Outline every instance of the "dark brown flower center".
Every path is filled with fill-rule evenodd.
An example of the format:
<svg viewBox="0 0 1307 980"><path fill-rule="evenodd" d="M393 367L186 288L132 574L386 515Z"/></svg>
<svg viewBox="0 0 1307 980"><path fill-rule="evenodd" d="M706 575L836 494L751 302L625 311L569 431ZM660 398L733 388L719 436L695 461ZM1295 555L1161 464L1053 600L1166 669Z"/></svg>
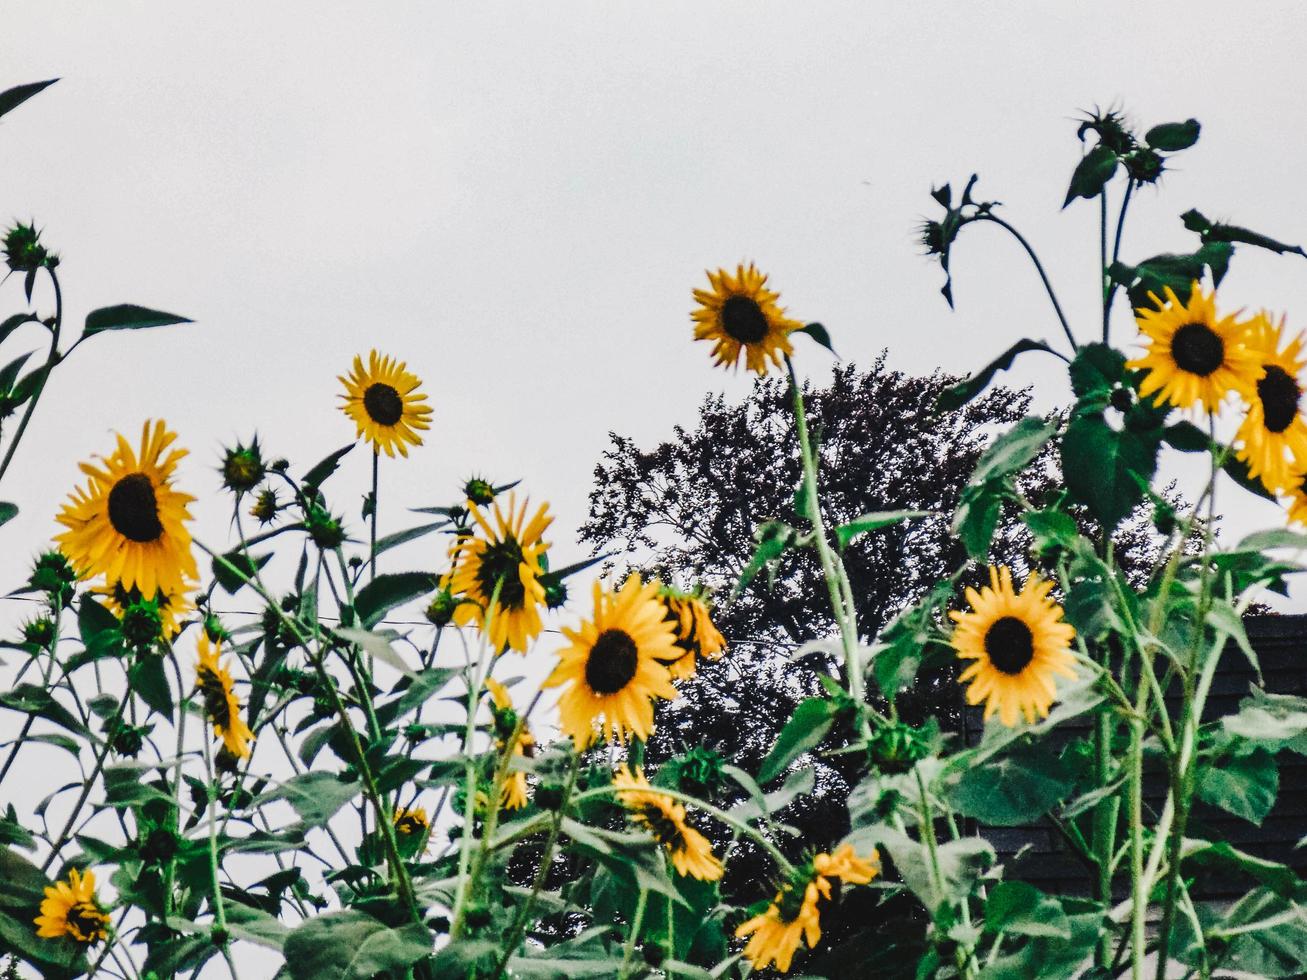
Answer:
<svg viewBox="0 0 1307 980"><path fill-rule="evenodd" d="M1033 658L1033 635L1027 624L1020 619L1012 616L1004 616L995 621L986 632L984 639L985 650L991 663L999 671L1010 676L1019 675Z"/></svg>
<svg viewBox="0 0 1307 980"><path fill-rule="evenodd" d="M684 847L684 837L681 827L670 816L657 806L647 805L640 812L640 816L654 837L661 843L674 850L678 850Z"/></svg>
<svg viewBox="0 0 1307 980"><path fill-rule="evenodd" d="M93 902L86 901L78 903L70 908L66 917L69 933L75 940L85 943L92 943L104 928L106 917Z"/></svg>
<svg viewBox="0 0 1307 980"><path fill-rule="evenodd" d="M1265 376L1257 381L1257 393L1263 407L1264 423L1267 430L1273 433L1281 433L1287 429L1297 415L1301 390L1297 380L1277 365L1266 365Z"/></svg>
<svg viewBox="0 0 1307 980"><path fill-rule="evenodd" d="M108 517L115 530L131 541L145 543L157 540L164 530L159 518L157 498L150 477L138 472L119 478L108 494Z"/></svg>
<svg viewBox="0 0 1307 980"><path fill-rule="evenodd" d="M197 670L197 683L202 692L205 708L215 728L225 731L231 726L231 714L227 690L221 678L213 671L205 666Z"/></svg>
<svg viewBox="0 0 1307 980"><path fill-rule="evenodd" d="M392 426L399 422L403 414L403 401L396 389L388 384L378 382L369 386L363 394L363 404L370 418L379 425Z"/></svg>
<svg viewBox="0 0 1307 980"><path fill-rule="evenodd" d="M400 834L407 835L421 834L425 828L425 823L419 816L406 814L398 819L395 824L396 829Z"/></svg>
<svg viewBox="0 0 1307 980"><path fill-rule="evenodd" d="M610 695L621 691L636 674L638 663L638 648L629 634L619 629L607 629L599 635L591 649L585 668L586 683L595 694Z"/></svg>
<svg viewBox="0 0 1307 980"><path fill-rule="evenodd" d="M748 296L733 295L724 302L721 313L721 320L723 328L730 337L743 344L752 344L760 341L767 335L768 325L766 317L756 301Z"/></svg>
<svg viewBox="0 0 1307 980"><path fill-rule="evenodd" d="M487 602L494 593L496 584L499 584L498 601L501 608L513 610L522 608L525 601L525 591L520 578L520 566L524 560L521 547L514 537L509 536L503 542L489 542L481 553L476 575L481 591Z"/></svg>
<svg viewBox="0 0 1307 980"><path fill-rule="evenodd" d="M1204 377L1209 376L1222 365L1225 355L1225 346L1222 338L1205 323L1190 322L1180 327L1172 338L1171 349L1174 361L1181 370Z"/></svg>

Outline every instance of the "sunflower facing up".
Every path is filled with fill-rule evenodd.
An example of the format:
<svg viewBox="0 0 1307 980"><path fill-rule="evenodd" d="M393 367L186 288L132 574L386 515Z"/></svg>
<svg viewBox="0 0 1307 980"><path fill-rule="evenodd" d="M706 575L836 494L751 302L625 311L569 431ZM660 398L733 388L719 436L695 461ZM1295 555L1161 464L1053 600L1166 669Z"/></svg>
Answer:
<svg viewBox="0 0 1307 980"><path fill-rule="evenodd" d="M1187 304L1181 303L1171 287L1165 287L1165 303L1153 293L1148 293L1157 308L1136 310L1138 326L1150 343L1143 355L1127 363L1127 368L1148 371L1140 387L1141 398L1157 392L1155 400L1187 409L1199 401L1208 412L1214 412L1231 390L1248 396L1253 389L1258 370L1255 356L1247 345L1250 321L1237 321L1237 314L1221 317L1217 315L1214 292L1205 294L1195 281Z"/></svg>
<svg viewBox="0 0 1307 980"><path fill-rule="evenodd" d="M676 644L681 654L676 660L666 663L674 680L687 680L695 675L698 656L711 661L719 659L725 651L726 641L711 620L710 609L707 599L695 593L683 593L670 586L662 585L659 589L659 600L664 606L666 620L672 624L676 632Z"/></svg>
<svg viewBox="0 0 1307 980"><path fill-rule="evenodd" d="M56 536L60 549L83 580L103 574L108 582L119 582L127 591L135 587L144 596L154 596L157 592L182 593L188 580L199 579L186 522L192 519L186 506L196 498L173 489L171 482L178 461L188 452L177 448L163 455L176 438L163 421L145 422L139 456L120 434L115 452L97 465L84 462L78 466L91 480L85 489L77 488L56 518L67 530Z"/></svg>
<svg viewBox="0 0 1307 980"><path fill-rule="evenodd" d="M426 404L427 396L418 392L421 381L407 369L405 362L398 362L388 356L381 356L375 349L370 352L366 369L360 355L355 357L351 375L337 377L345 387L342 409L357 425L357 436L371 443L375 453L384 452L393 459L396 452L407 458L409 445L418 446L423 444L417 430L429 430L432 411Z"/></svg>
<svg viewBox="0 0 1307 980"><path fill-rule="evenodd" d="M694 289L694 296L701 306L692 312L695 339L712 341L714 362L719 366L737 368L741 349L745 354L747 368L762 376L768 372L768 360L780 367L783 357L794 353L787 335L803 326L800 322L787 318L777 303L780 294L766 288L767 275L760 273L751 262L748 267L740 264L734 277L725 269L707 273L712 289Z"/></svg>
<svg viewBox="0 0 1307 980"><path fill-rule="evenodd" d="M219 663L221 642L210 644L207 634L201 631L198 641L198 659L196 667L196 689L202 693L206 713L228 752L237 758L248 758L251 753L248 744L255 736L241 716L241 708L233 690L233 680L228 670Z"/></svg>
<svg viewBox="0 0 1307 980"><path fill-rule="evenodd" d="M619 769L614 773L613 782L617 788L616 797L628 811L632 821L649 832L666 849L677 873L704 881L718 881L723 875L723 863L713 854L710 842L688 823L685 807L679 802L651 790L642 770Z"/></svg>
<svg viewBox="0 0 1307 980"><path fill-rule="evenodd" d="M81 944L89 945L107 939L109 917L101 908L95 895L95 880L93 872L89 870L83 875L75 868L70 868L67 882L60 881L44 889L44 898L40 906L40 914L34 921L38 928L37 936L41 938L58 938L66 936Z"/></svg>
<svg viewBox="0 0 1307 980"><path fill-rule="evenodd" d="M503 684L492 678L487 678L485 684L491 695L491 709L497 736L496 747L499 752L504 751L506 740L511 737L517 726L518 718L508 691ZM525 771L511 770L501 792L501 805L507 810L524 808L528 800L528 790ZM533 756L535 747L535 739L524 723L522 729L514 743L512 751L515 756Z"/></svg>
<svg viewBox="0 0 1307 980"><path fill-rule="evenodd" d="M959 658L973 661L960 675L959 682L972 681L965 695L972 706L985 701L985 721L997 712L1003 725L1016 726L1019 713L1030 724L1038 717L1046 717L1056 696L1054 674L1073 680L1076 676L1069 648L1076 634L1073 627L1062 620L1063 609L1048 597L1054 584L1031 573L1021 592L1015 592L1009 568L989 567L991 586L965 589L971 612L950 611L949 615L957 624L951 641Z"/></svg>
<svg viewBox="0 0 1307 980"><path fill-rule="evenodd" d="M823 853L793 870L765 911L741 924L735 934L737 938L750 937L742 955L757 969L763 969L773 962L780 973L788 972L801 940L805 940L809 948L814 948L820 939L820 903L831 899L830 879L836 879L849 884L868 884L879 872L879 855L873 850L869 859L859 858L850 844L844 844L832 854Z"/></svg>
<svg viewBox="0 0 1307 980"><path fill-rule="evenodd" d="M490 524L482 510L474 504L469 504L469 510L483 536L458 537L451 547L451 557L455 564L447 585L451 592L475 601L458 603L453 612L453 621L461 627L473 623L484 629L486 620L490 621L490 642L497 652L510 648L522 653L543 628L539 607L545 604L544 571L541 559L549 547L542 536L554 519L548 513L548 504L542 504L531 519L527 520L528 503L525 499L519 508L514 494L510 494L506 514L497 502L493 504L494 526ZM486 614L498 584L498 601L492 615Z"/></svg>
<svg viewBox="0 0 1307 980"><path fill-rule="evenodd" d="M572 643L559 653L559 663L543 686L566 686L559 700L561 727L574 741L579 752L596 740L596 726L611 742L626 741L630 733L647 740L653 728L653 697L672 699L678 696L667 668L660 662L680 658L672 626L664 617L664 608L657 598L658 583L643 584L638 574L631 574L619 591L606 591L597 581L594 586L594 616L575 630L563 627L562 632Z"/></svg>
<svg viewBox="0 0 1307 980"><path fill-rule="evenodd" d="M1246 415L1235 437L1238 458L1247 463L1250 477L1259 478L1268 489L1275 492L1285 489L1290 481L1290 468L1307 466L1307 428L1299 409L1303 392L1301 379L1306 360L1302 357L1303 337L1299 333L1283 345L1283 317L1278 325L1263 311L1253 319L1249 332L1249 346L1254 355L1259 374L1249 397Z"/></svg>

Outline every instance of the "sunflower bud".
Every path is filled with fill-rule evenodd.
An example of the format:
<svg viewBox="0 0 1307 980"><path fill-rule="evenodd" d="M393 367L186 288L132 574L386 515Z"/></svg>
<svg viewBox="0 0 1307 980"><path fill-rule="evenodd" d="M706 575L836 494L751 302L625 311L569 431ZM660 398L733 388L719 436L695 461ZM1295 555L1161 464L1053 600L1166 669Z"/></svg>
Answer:
<svg viewBox="0 0 1307 980"><path fill-rule="evenodd" d="M315 503L309 505L306 510L304 523L307 531L314 542L320 549L329 550L339 547L345 542L345 534L341 521L333 516L323 507Z"/></svg>
<svg viewBox="0 0 1307 980"><path fill-rule="evenodd" d="M229 489L239 495L254 489L265 478L266 470L256 435L248 447L238 443L234 449L226 449L221 469L224 485Z"/></svg>
<svg viewBox="0 0 1307 980"><path fill-rule="evenodd" d="M446 589L442 589L432 598L425 611L425 617L435 626L442 627L448 624L452 619L455 610L460 603L459 599Z"/></svg>
<svg viewBox="0 0 1307 980"><path fill-rule="evenodd" d="M177 854L179 841L176 834L165 828L155 828L142 840L138 842L137 849L146 864L163 865Z"/></svg>
<svg viewBox="0 0 1307 980"><path fill-rule="evenodd" d="M163 625L157 599L147 600L137 597L132 599L124 606L120 626L123 638L131 646L139 650L146 648L160 638Z"/></svg>
<svg viewBox="0 0 1307 980"><path fill-rule="evenodd" d="M667 764L675 767L676 780L681 790L706 800L714 799L725 784L724 760L718 752L697 744Z"/></svg>
<svg viewBox="0 0 1307 980"><path fill-rule="evenodd" d="M5 233L3 244L6 262L9 268L15 272L32 272L50 263L52 257L44 246L40 244L40 232L35 229L34 225L26 225L19 223Z"/></svg>
<svg viewBox="0 0 1307 980"><path fill-rule="evenodd" d="M257 495L254 503L249 512L251 516L258 520L261 526L265 526L275 520L280 507L276 491L271 488L263 488Z"/></svg>
<svg viewBox="0 0 1307 980"><path fill-rule="evenodd" d="M70 605L77 576L67 559L58 551L50 551L42 554L37 558L28 581L28 588L48 594L52 602L66 608Z"/></svg>
<svg viewBox="0 0 1307 980"><path fill-rule="evenodd" d="M1129 176L1137 182L1142 184L1155 183L1161 176L1165 168L1164 160L1161 155L1151 148L1144 147L1136 150L1124 159L1124 163Z"/></svg>
<svg viewBox="0 0 1307 980"><path fill-rule="evenodd" d="M143 748L145 729L128 725L124 725L117 730L111 741L111 745L115 753L125 758L136 758Z"/></svg>
<svg viewBox="0 0 1307 980"><path fill-rule="evenodd" d="M233 753L225 745L220 748L215 757L214 762L216 771L220 773L231 774L238 772L240 764L240 758Z"/></svg>
<svg viewBox="0 0 1307 980"><path fill-rule="evenodd" d="M1096 132L1100 143L1118 155L1128 154L1136 148L1137 140L1125 125L1125 119L1122 114L1112 110L1104 112L1096 110L1081 125L1077 134L1083 141L1086 131Z"/></svg>
<svg viewBox="0 0 1307 980"><path fill-rule="evenodd" d="M545 602L548 609L554 609L562 607L567 602L569 595L568 589L561 579L556 579L549 577L542 580L544 586Z"/></svg>
<svg viewBox="0 0 1307 980"><path fill-rule="evenodd" d="M23 642L39 648L48 647L55 638L55 623L48 617L42 616L25 623L22 627Z"/></svg>
<svg viewBox="0 0 1307 980"><path fill-rule="evenodd" d="M230 640L230 634L227 630L218 616L212 613L208 613L204 618L203 627L206 634L211 642L216 643Z"/></svg>
<svg viewBox="0 0 1307 980"><path fill-rule="evenodd" d="M279 473L283 473L288 469L290 464L288 460L284 458L276 458L270 465L270 469L274 472Z"/></svg>
<svg viewBox="0 0 1307 980"><path fill-rule="evenodd" d="M493 486L487 481L479 477L473 477L466 481L463 489L464 495L470 502L480 506L487 506L495 500L495 492Z"/></svg>
<svg viewBox="0 0 1307 980"><path fill-rule="evenodd" d="M927 219L920 227L920 241L927 255L937 255L943 253L949 243L946 237L944 226L939 222Z"/></svg>
<svg viewBox="0 0 1307 980"><path fill-rule="evenodd" d="M930 745L919 729L903 724L887 724L877 729L872 735L868 745L869 761L883 772L893 774L907 772L915 763L929 754Z"/></svg>

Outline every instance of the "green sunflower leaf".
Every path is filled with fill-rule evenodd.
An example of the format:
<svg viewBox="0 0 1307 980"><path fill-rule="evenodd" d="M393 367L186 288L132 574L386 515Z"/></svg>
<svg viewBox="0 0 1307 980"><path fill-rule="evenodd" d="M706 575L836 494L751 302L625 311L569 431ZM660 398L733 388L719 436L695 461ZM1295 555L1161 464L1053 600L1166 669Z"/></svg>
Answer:
<svg viewBox="0 0 1307 980"><path fill-rule="evenodd" d="M1059 900L1044 893L1027 883L1018 881L1003 881L994 887L985 903L984 926L986 931L992 933L1005 932L1011 934L1067 939L1071 936L1069 922Z"/></svg>
<svg viewBox="0 0 1307 980"><path fill-rule="evenodd" d="M838 715L839 707L835 701L820 697L811 697L801 702L778 736L775 744L759 768L758 783L765 784L784 772L793 761L806 752L821 744L833 726Z"/></svg>
<svg viewBox="0 0 1307 980"><path fill-rule="evenodd" d="M908 520L933 516L930 512L915 510L899 510L869 513L865 514L835 528L834 532L841 548L847 547L849 543L860 535L881 529Z"/></svg>
<svg viewBox="0 0 1307 980"><path fill-rule="evenodd" d="M17 516L19 509L15 504L8 502L0 502L0 526L7 523Z"/></svg>
<svg viewBox="0 0 1307 980"><path fill-rule="evenodd" d="M319 488L331 474L335 472L344 456L348 454L358 443L352 443L332 453L310 469L301 479L302 484L307 488Z"/></svg>
<svg viewBox="0 0 1307 980"><path fill-rule="evenodd" d="M214 577L220 586L230 594L235 594L271 560L273 553L253 557L241 551L232 551L220 556L215 556L211 563Z"/></svg>
<svg viewBox="0 0 1307 980"><path fill-rule="evenodd" d="M1201 768L1198 775L1197 794L1201 800L1260 826L1274 805L1279 789L1279 771L1273 754L1265 748L1258 747L1249 752L1231 757L1225 757Z"/></svg>
<svg viewBox="0 0 1307 980"><path fill-rule="evenodd" d="M988 387L996 373L1010 369L1016 357L1027 351L1040 350L1051 353L1055 353L1046 343L1026 338L1015 343L1002 354L979 371L962 381L944 390L936 399L936 411L951 411L961 407L975 398Z"/></svg>
<svg viewBox="0 0 1307 980"><path fill-rule="evenodd" d="M733 594L739 596L764 569L769 569L769 583L774 580L776 561L795 543L797 535L795 529L789 525L779 521L770 521L759 526L754 533L756 544L754 553L736 583Z"/></svg>
<svg viewBox="0 0 1307 980"><path fill-rule="evenodd" d="M1212 222L1194 208L1181 216L1186 228L1201 235L1205 243L1241 243L1248 244L1280 254L1291 253L1301 255L1307 255L1302 246L1287 244L1243 227L1216 222Z"/></svg>
<svg viewBox="0 0 1307 980"><path fill-rule="evenodd" d="M59 80L55 78L39 82L24 84L10 88L0 93L0 116L3 116Z"/></svg>
<svg viewBox="0 0 1307 980"><path fill-rule="evenodd" d="M1041 741L1018 746L997 758L966 769L948 793L949 802L957 812L992 826L1017 826L1033 823L1069 795L1075 784L1074 774L1064 765L1048 741Z"/></svg>
<svg viewBox="0 0 1307 980"><path fill-rule="evenodd" d="M28 312L13 315L0 322L0 344L19 327L28 322L40 322L39 317L34 313Z"/></svg>
<svg viewBox="0 0 1307 980"><path fill-rule="evenodd" d="M1149 147L1166 152L1177 152L1193 146L1198 140L1201 128L1198 120L1191 118L1182 122L1165 123L1154 126L1147 131L1144 138Z"/></svg>
<svg viewBox="0 0 1307 980"><path fill-rule="evenodd" d="M194 322L188 318L131 304L122 304L95 310L87 315L83 332L84 338L109 330L127 330L142 329Z"/></svg>
<svg viewBox="0 0 1307 980"><path fill-rule="evenodd" d="M34 352L29 351L11 361L0 369L0 393L7 393L12 390L17 379L18 374Z"/></svg>
<svg viewBox="0 0 1307 980"><path fill-rule="evenodd" d="M1246 462L1237 458L1234 454L1230 452L1221 468L1233 481L1246 490L1255 495L1274 502L1276 498L1274 494L1265 487L1261 480L1250 476L1248 466Z"/></svg>
<svg viewBox="0 0 1307 980"><path fill-rule="evenodd" d="M1063 207L1064 208L1077 198L1091 199L1099 195L1106 184L1116 172L1118 161L1116 153L1105 144L1097 144L1081 160L1074 171Z"/></svg>
<svg viewBox="0 0 1307 980"><path fill-rule="evenodd" d="M793 332L806 334L810 337L817 343L828 350L833 354L836 354L828 331L822 323L815 322L811 323Z"/></svg>
<svg viewBox="0 0 1307 980"><path fill-rule="evenodd" d="M1101 414L1075 416L1068 427L1062 442L1061 457L1067 488L1076 500L1085 504L1106 528L1115 528L1143 498L1145 487L1149 485L1155 472L1161 437L1160 431L1118 431L1109 426Z"/></svg>
<svg viewBox="0 0 1307 980"><path fill-rule="evenodd" d="M404 572L379 575L360 589L356 596L354 608L365 629L375 626L393 608L426 594L436 587L436 575L424 572Z"/></svg>
<svg viewBox="0 0 1307 980"><path fill-rule="evenodd" d="M284 939L285 971L292 980L359 980L377 975L405 976L413 965L433 953L431 935L425 926L412 924L396 929L363 912L346 909L311 918L301 923Z"/></svg>

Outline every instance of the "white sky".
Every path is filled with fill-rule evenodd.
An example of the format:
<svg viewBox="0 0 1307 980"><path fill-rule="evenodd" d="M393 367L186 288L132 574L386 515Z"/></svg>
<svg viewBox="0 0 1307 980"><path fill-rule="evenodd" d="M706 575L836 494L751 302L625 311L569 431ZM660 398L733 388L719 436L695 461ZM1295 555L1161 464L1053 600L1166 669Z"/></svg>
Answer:
<svg viewBox="0 0 1307 980"><path fill-rule="evenodd" d="M398 507L447 502L470 471L524 484L556 509L557 564L582 556L572 541L610 428L649 443L691 420L705 390L747 391L748 379L711 370L705 345L690 344L689 312L705 267L756 259L797 317L825 322L844 356L866 364L884 347L897 368L967 372L1023 335L1059 340L1058 327L1017 247L994 228L970 228L955 252L956 313L943 304L939 267L918 254L915 225L934 210L930 185L980 172L979 193L1008 203L1003 213L1035 242L1082 337L1096 331L1097 208L1084 201L1058 212L1075 161L1075 110L1121 102L1143 126L1197 115L1204 133L1161 188L1139 195L1124 258L1194 247L1176 216L1191 206L1289 241L1307 240L1307 142L1302 140L1301 56L1307 7L1298 2L1226 3L918 3L555 3L5 4L0 42L0 87L62 75L62 81L0 122L0 219L34 217L60 252L70 325L96 307L128 301L192 316L196 325L95 339L56 374L1 498L19 502L24 516L4 530L7 589L50 535L58 503L78 479L76 461L112 447L112 429L136 438L144 418L164 416L193 451L180 483L200 496L201 536L225 541L227 501L216 494L219 447L257 431L269 452L291 456L299 472L354 435L334 396L354 354L375 346L406 360L430 393L437 428L407 462L383 463L383 533L409 523ZM1223 292L1228 306L1268 306L1307 326L1307 262L1243 249ZM1029 359L1012 381L1043 381L1041 405L1066 398L1058 362ZM353 516L368 473L359 452L336 495ZM1277 523L1271 507L1237 497L1239 527ZM18 277L0 287L0 315L23 308ZM800 369L824 377L830 358L809 344ZM35 332L9 341L3 360L37 344Z"/></svg>

